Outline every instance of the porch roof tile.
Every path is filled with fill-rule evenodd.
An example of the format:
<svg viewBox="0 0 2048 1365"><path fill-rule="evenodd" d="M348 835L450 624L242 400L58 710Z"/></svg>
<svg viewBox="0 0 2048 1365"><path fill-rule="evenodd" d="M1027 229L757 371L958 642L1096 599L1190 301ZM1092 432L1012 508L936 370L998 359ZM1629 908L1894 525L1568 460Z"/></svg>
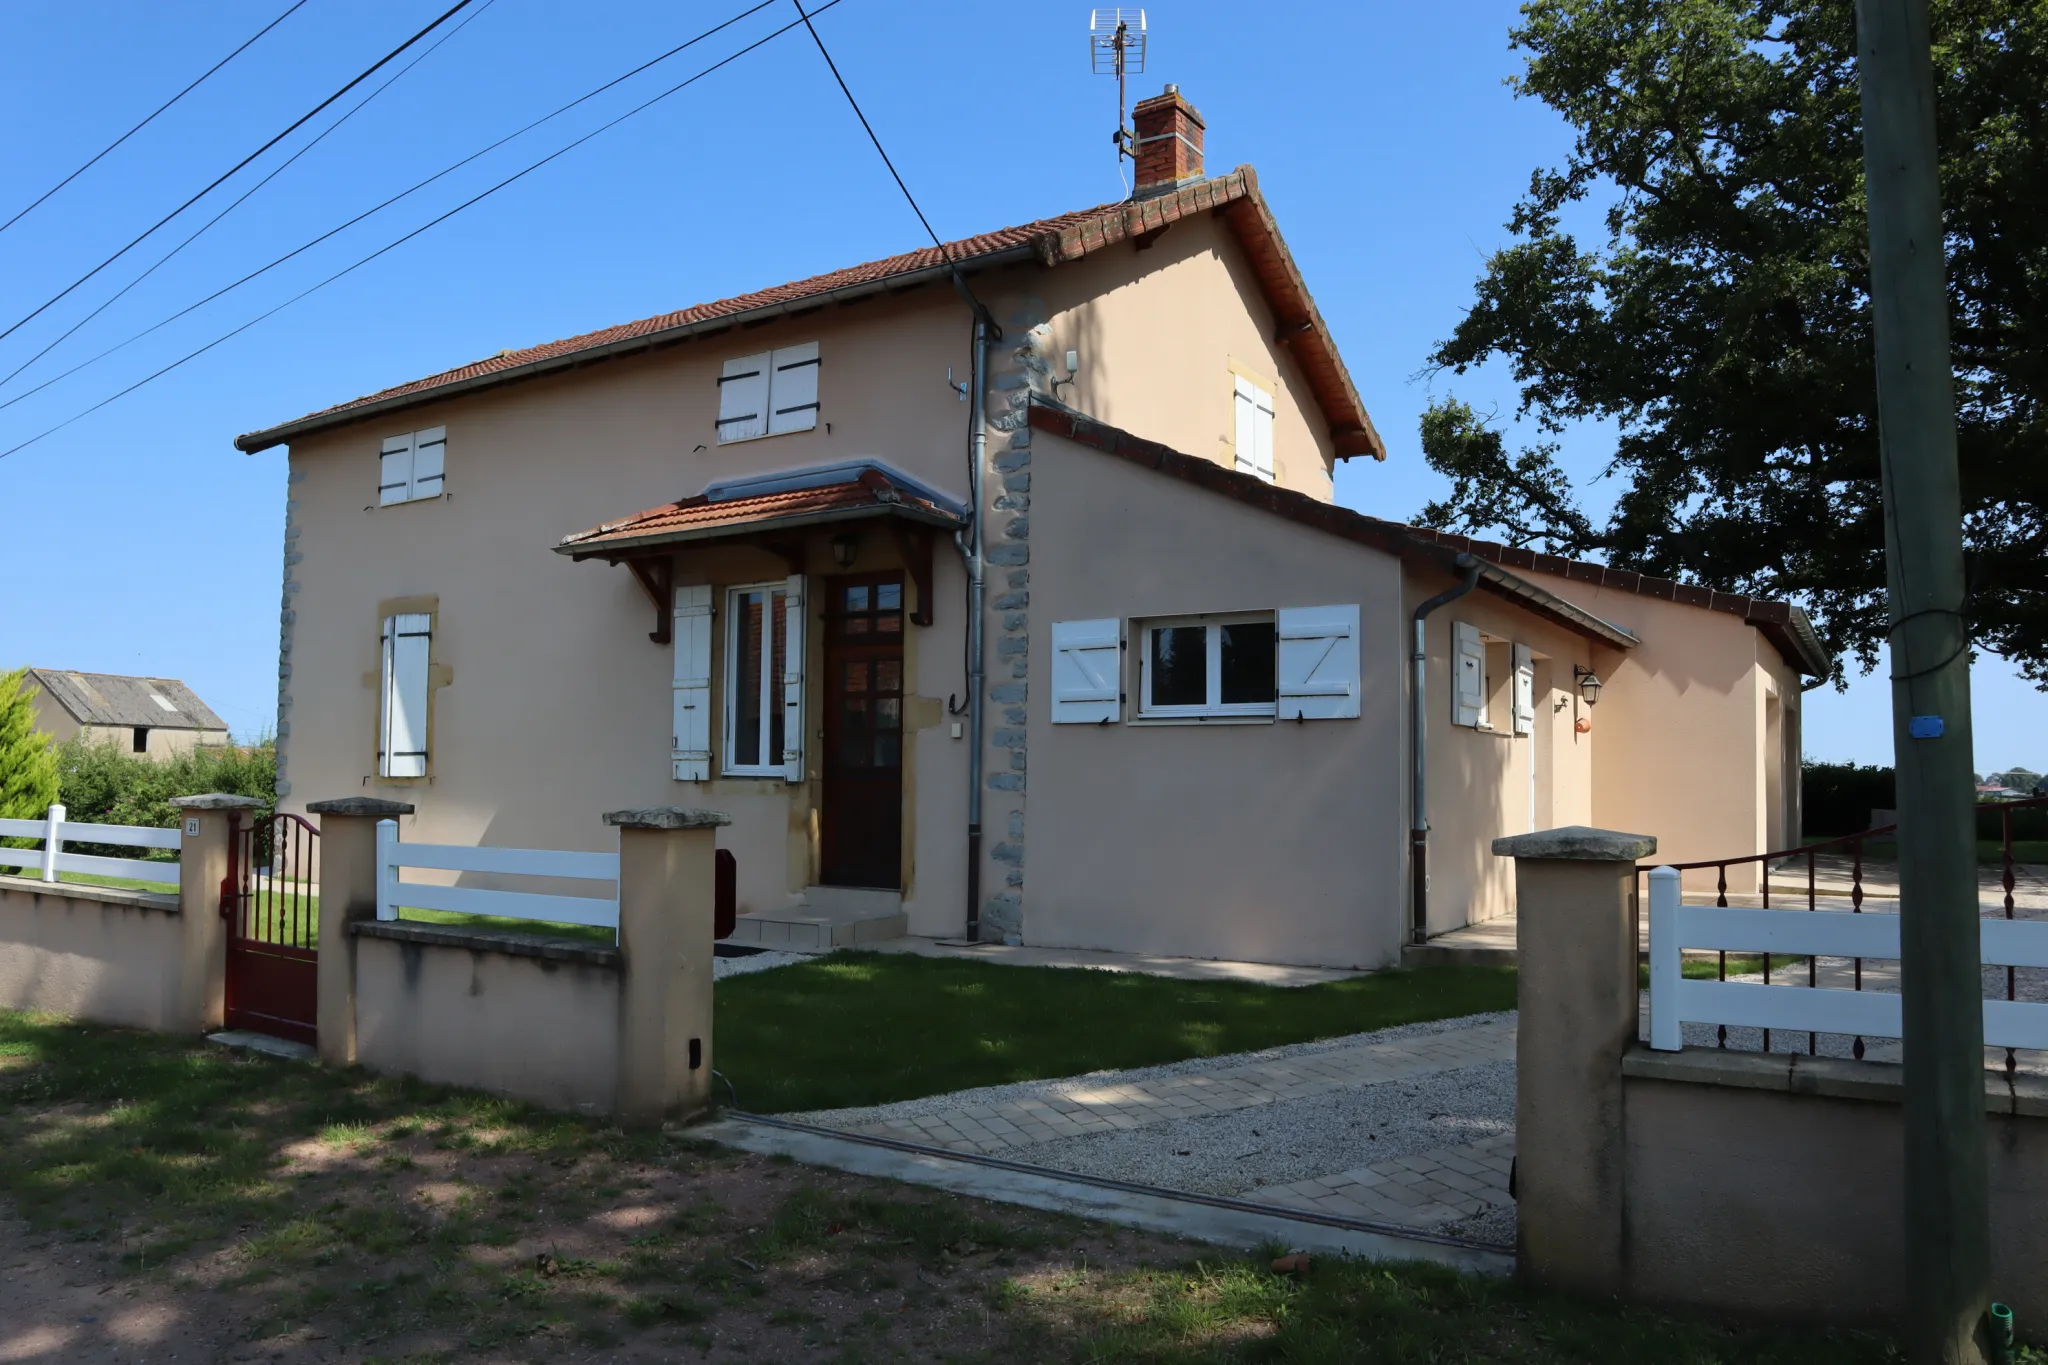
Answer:
<svg viewBox="0 0 2048 1365"><path fill-rule="evenodd" d="M717 489L639 512L562 538L555 550L576 558L618 556L635 549L742 534L754 531L892 515L948 529L966 525L964 513L941 499L874 466L864 467L843 479L814 486L775 489L756 494L720 497Z"/></svg>

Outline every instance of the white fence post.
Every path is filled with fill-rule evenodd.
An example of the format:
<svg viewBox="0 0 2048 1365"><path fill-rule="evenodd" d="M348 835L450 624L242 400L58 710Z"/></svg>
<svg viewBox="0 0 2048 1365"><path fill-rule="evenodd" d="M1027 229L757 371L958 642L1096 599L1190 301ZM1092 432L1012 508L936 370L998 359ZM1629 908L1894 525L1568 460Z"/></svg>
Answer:
<svg viewBox="0 0 2048 1365"><path fill-rule="evenodd" d="M386 819L379 821L376 828L377 875L377 920L394 920L398 919L397 885L399 878L398 850L399 830L396 820Z"/></svg>
<svg viewBox="0 0 2048 1365"><path fill-rule="evenodd" d="M62 829L67 815L66 806L54 803L47 812L42 872L42 881L52 883L58 882L58 862L62 839Z"/></svg>
<svg viewBox="0 0 2048 1365"><path fill-rule="evenodd" d="M1668 865L1656 867L1648 874L1650 913L1650 1046L1657 1050L1675 1051L1682 1049L1682 1034L1677 995L1683 976L1681 947L1678 922L1682 897L1680 872Z"/></svg>

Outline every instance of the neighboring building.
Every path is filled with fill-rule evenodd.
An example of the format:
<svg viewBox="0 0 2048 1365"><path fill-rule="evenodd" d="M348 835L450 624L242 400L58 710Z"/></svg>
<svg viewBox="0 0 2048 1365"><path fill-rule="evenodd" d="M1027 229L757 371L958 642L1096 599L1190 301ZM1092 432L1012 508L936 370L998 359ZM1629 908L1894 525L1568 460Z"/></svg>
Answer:
<svg viewBox="0 0 2048 1365"><path fill-rule="evenodd" d="M362 792L414 802L406 839L602 849L604 809L671 803L730 811L745 937L762 942L896 932L1287 962L1374 966L1394 961L1410 932L1411 612L1472 574L1473 591L1428 616L1426 701L1431 933L1512 910L1512 877L1490 839L1541 825L1598 823L1655 833L1677 860L1748 854L1796 842L1800 677L1828 663L1798 610L1404 527L1332 505L1335 461L1386 453L1249 168L1205 179L1200 116L1172 88L1133 111L1140 151L1135 198L479 362L239 438L243 451L291 446L278 736L284 805ZM973 563L984 563L979 782L970 684ZM989 310L988 365L979 370L969 290Z"/></svg>
<svg viewBox="0 0 2048 1365"><path fill-rule="evenodd" d="M39 690L36 702L38 727L61 743L80 733L95 743L115 744L124 752L160 758L201 745L227 744L230 738L227 725L180 680L33 668L29 670L29 682Z"/></svg>

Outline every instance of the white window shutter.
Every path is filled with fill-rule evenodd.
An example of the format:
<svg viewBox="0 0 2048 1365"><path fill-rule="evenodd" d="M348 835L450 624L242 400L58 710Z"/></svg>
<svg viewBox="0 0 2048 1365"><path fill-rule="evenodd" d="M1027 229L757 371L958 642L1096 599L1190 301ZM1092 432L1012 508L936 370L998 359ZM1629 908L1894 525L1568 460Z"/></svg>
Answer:
<svg viewBox="0 0 2048 1365"><path fill-rule="evenodd" d="M805 580L802 574L788 577L786 591L786 656L782 690L784 714L782 759L787 782L801 782L804 778L804 700Z"/></svg>
<svg viewBox="0 0 2048 1365"><path fill-rule="evenodd" d="M414 471L413 434L385 438L381 446L378 493L379 506L404 502L410 498Z"/></svg>
<svg viewBox="0 0 2048 1365"><path fill-rule="evenodd" d="M1274 410L1272 396L1256 390L1253 408L1254 454L1255 471L1259 477L1270 483L1276 480L1276 469L1274 455Z"/></svg>
<svg viewBox="0 0 2048 1365"><path fill-rule="evenodd" d="M1477 627L1458 621L1453 626L1454 645L1453 656L1454 678L1454 724L1466 726L1478 726L1484 723L1486 706L1485 685L1485 646Z"/></svg>
<svg viewBox="0 0 2048 1365"><path fill-rule="evenodd" d="M1515 644L1512 649L1514 682L1513 695L1513 733L1518 736L1533 734L1535 720L1534 671L1532 651L1527 645Z"/></svg>
<svg viewBox="0 0 2048 1365"><path fill-rule="evenodd" d="M711 587L707 584L675 587L672 639L674 650L672 758L674 779L681 781L708 781L710 774Z"/></svg>
<svg viewBox="0 0 2048 1365"><path fill-rule="evenodd" d="M770 352L726 360L719 382L719 416L717 420L717 439L724 443L766 435L770 379Z"/></svg>
<svg viewBox="0 0 2048 1365"><path fill-rule="evenodd" d="M1255 473L1257 468L1256 455L1256 410L1254 398L1257 389L1241 377L1236 377L1233 401L1235 424L1235 440L1236 468L1238 472Z"/></svg>
<svg viewBox="0 0 2048 1365"><path fill-rule="evenodd" d="M400 614L385 619L383 637L383 677L379 767L380 775L394 777L424 777L428 754L428 696L432 617L425 614Z"/></svg>
<svg viewBox="0 0 2048 1365"><path fill-rule="evenodd" d="M1360 714L1361 672L1360 647L1360 606L1351 604L1283 609L1278 612L1277 718L1283 719L1357 718Z"/></svg>
<svg viewBox="0 0 2048 1365"><path fill-rule="evenodd" d="M1055 622L1052 627L1052 719L1054 723L1099 723L1116 720L1120 717L1122 668L1120 619Z"/></svg>
<svg viewBox="0 0 2048 1365"><path fill-rule="evenodd" d="M415 433L414 438L410 497L414 499L434 498L441 495L444 485L444 462L446 435L445 427L436 427Z"/></svg>
<svg viewBox="0 0 2048 1365"><path fill-rule="evenodd" d="M768 428L770 435L814 429L818 424L820 359L818 342L810 342L776 350L772 354Z"/></svg>

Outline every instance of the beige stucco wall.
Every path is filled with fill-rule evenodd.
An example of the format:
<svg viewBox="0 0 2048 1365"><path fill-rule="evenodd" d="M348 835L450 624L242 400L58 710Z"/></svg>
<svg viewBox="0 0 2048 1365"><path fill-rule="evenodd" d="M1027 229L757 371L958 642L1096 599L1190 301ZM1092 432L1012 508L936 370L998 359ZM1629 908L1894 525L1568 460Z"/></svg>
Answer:
<svg viewBox="0 0 2048 1365"><path fill-rule="evenodd" d="M1849 1324L1895 1321L1904 1292L1903 1136L1899 1104L1628 1077L1625 1084L1627 1246L1633 1293L1644 1299L1766 1316ZM2013 1306L2023 1336L2041 1341L2048 1300L2048 1118L1994 1114L1987 1116L1993 1295Z"/></svg>
<svg viewBox="0 0 2048 1365"><path fill-rule="evenodd" d="M738 858L742 910L784 908L798 901L812 877L818 712L806 727L812 781L798 786L750 777L681 784L670 776L672 648L648 641L655 611L626 569L571 561L551 550L561 535L692 493L719 478L861 458L880 459L965 500L964 414L943 376L966 365L968 326L957 299L932 290L899 302L819 315L457 401L301 442L290 455L298 554L284 751L289 810L319 798L371 792L417 804L406 839L608 851L615 843L598 818L605 809L678 802L730 811L736 822L719 836ZM911 830L931 831L907 861L906 910L917 933L958 933L964 912L964 747L942 722L944 697L962 692L963 577L957 556L943 539L934 554L933 628L909 627L910 721L906 780L916 795ZM375 777L379 604L408 597L432 597L441 682L432 694L429 777L396 781ZM820 342L822 423L817 431L723 446L715 444L716 376L725 357L812 338ZM441 423L448 427L446 498L371 509L381 436ZM677 558L678 582L781 580L789 569L773 555L739 549L686 551ZM885 532L866 530L853 573L901 562ZM810 539L814 575L835 571L823 541L833 527ZM821 638L814 617L808 634L814 670ZM714 635L722 660L723 602Z"/></svg>
<svg viewBox="0 0 2048 1365"><path fill-rule="evenodd" d="M1491 852L1494 838L1565 825L1590 823L1595 735L1577 733L1574 720L1586 713L1573 687L1573 666L1591 658L1589 641L1482 588L1435 610L1426 621L1428 692L1425 737L1429 838L1429 933L1434 934L1511 913L1515 904L1512 863ZM1516 737L1512 722L1512 652L1490 662L1489 730L1454 724L1454 624L1463 622L1506 644L1526 644L1535 656L1535 731ZM1416 606L1455 584L1450 575L1418 570L1410 572L1404 598L1404 624Z"/></svg>
<svg viewBox="0 0 2048 1365"><path fill-rule="evenodd" d="M365 1068L510 1095L552 1107L607 1114L614 1108L618 1068L620 972L615 968L547 960L487 950L401 942L359 935L354 939L357 956L356 1016L358 1059Z"/></svg>
<svg viewBox="0 0 2048 1365"><path fill-rule="evenodd" d="M1402 791L1401 573L1396 559L1038 431L1033 443L1033 543L1074 548L1034 555L1029 632L1031 659L1025 932L1026 942L1197 956L1372 967L1398 956L1404 840ZM1358 719L1246 724L1136 724L1136 644L1126 654L1126 723L1101 726L1050 723L1051 623L1066 620L1274 609L1342 603L1361 605L1362 714Z"/></svg>
<svg viewBox="0 0 2048 1365"><path fill-rule="evenodd" d="M1642 646L1626 652L1600 647L1591 660L1606 684L1590 715L1596 754L1591 824L1657 836L1657 859L1674 863L1750 855L1797 844L1800 678L1762 634L1732 615L1530 572L1525 577L1638 635ZM1766 740L1766 697L1774 689L1785 712L1775 764ZM1731 871L1730 891L1755 891L1754 867ZM1688 873L1688 888L1712 888L1713 873ZM1774 776L1782 784L1775 799L1767 786Z"/></svg>
<svg viewBox="0 0 2048 1365"><path fill-rule="evenodd" d="M76 1018L159 1031L179 1031L190 1024L183 968L183 929L178 897L65 885L50 886L18 877L0 876L0 1008L45 1011Z"/></svg>
<svg viewBox="0 0 2048 1365"><path fill-rule="evenodd" d="M1239 373L1275 397L1275 482L1324 501L1332 500L1334 450L1327 427L1293 355L1275 341L1276 323L1231 229L1213 214L1179 221L1143 251L1121 245L1044 275L1044 300L1051 312L1048 351L1062 379L1067 349L1078 350L1080 364L1075 384L1058 386L1060 400L1112 425L1230 468L1235 464L1234 378Z"/></svg>

